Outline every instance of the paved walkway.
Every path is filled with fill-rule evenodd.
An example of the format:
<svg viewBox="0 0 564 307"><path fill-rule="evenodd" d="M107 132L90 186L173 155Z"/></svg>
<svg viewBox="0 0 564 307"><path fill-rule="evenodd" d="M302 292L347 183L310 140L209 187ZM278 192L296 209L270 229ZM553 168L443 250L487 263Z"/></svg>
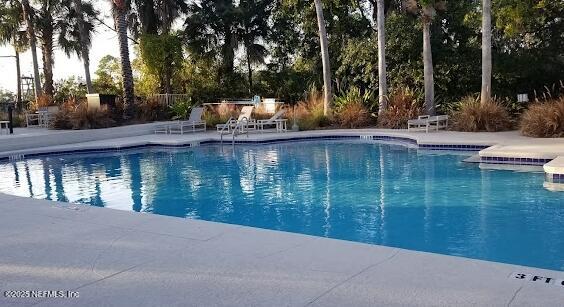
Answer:
<svg viewBox="0 0 564 307"><path fill-rule="evenodd" d="M0 290L68 290L78 292L79 298L0 298L0 305L75 306L377 306L562 306L564 299L564 272L537 269L323 238L224 224L120 211L109 209L21 198L0 194ZM521 273L528 274L526 279L515 278Z"/></svg>

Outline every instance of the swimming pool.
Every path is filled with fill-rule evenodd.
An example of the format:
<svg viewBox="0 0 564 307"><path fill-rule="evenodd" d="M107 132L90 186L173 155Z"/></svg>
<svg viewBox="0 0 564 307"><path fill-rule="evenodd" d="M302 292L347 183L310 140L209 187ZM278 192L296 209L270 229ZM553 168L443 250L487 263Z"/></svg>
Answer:
<svg viewBox="0 0 564 307"><path fill-rule="evenodd" d="M0 191L8 194L114 208L124 210L237 224L451 255L559 270L564 270L564 192L549 192L543 188L544 174L480 169L477 165L462 162L468 155L425 152L401 145L376 142L332 141L310 141L263 145L216 146L212 145L182 149L151 148L118 152L38 157L20 161L0 163Z"/></svg>

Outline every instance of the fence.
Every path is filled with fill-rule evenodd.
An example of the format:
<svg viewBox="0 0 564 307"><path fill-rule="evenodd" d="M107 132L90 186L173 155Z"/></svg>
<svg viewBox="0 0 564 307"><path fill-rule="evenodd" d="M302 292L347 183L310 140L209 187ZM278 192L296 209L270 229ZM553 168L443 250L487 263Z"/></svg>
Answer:
<svg viewBox="0 0 564 307"><path fill-rule="evenodd" d="M157 94L152 96L152 98L157 100L160 104L163 104L169 106L177 102L178 101L183 101L190 100L191 96L187 94Z"/></svg>

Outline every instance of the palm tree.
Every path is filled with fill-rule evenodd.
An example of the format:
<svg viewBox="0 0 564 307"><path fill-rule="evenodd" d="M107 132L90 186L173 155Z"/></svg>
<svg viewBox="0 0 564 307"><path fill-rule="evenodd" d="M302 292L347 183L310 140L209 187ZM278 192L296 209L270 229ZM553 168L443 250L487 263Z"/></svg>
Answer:
<svg viewBox="0 0 564 307"><path fill-rule="evenodd" d="M35 98L37 99L42 93L40 82L40 78L36 47L36 40L34 22L33 12L28 0L21 0L22 10L23 16L27 26L27 34L29 41L29 45L31 49L33 65L34 79L34 86Z"/></svg>
<svg viewBox="0 0 564 307"><path fill-rule="evenodd" d="M384 0L376 0L377 8L377 21L378 43L378 62L379 84L379 114L380 114L387 109L388 96L387 89L387 77L386 58L385 43L386 45L385 22L385 5Z"/></svg>
<svg viewBox="0 0 564 307"><path fill-rule="evenodd" d="M252 64L262 64L267 54L267 50L259 41L267 37L268 33L268 19L270 12L269 8L271 1L267 0L241 0L238 8L240 15L240 38L245 49L246 58L248 73L249 94L252 94L253 89L252 72Z"/></svg>
<svg viewBox="0 0 564 307"><path fill-rule="evenodd" d="M17 98L16 102L17 107L21 107L22 100L21 93L21 83L20 52L26 49L28 44L27 39L25 36L25 32L20 31L20 27L22 23L21 17L22 13L22 7L14 0L0 4L0 45L6 44L10 44L13 46L15 54L17 79Z"/></svg>
<svg viewBox="0 0 564 307"><path fill-rule="evenodd" d="M54 92L53 72L54 62L54 37L57 27L57 22L61 19L59 15L64 4L63 4L61 0L39 0L41 7L37 10L37 14L35 20L35 25L41 45L42 53L44 80L43 90L48 96L53 96Z"/></svg>
<svg viewBox="0 0 564 307"><path fill-rule="evenodd" d="M229 77L233 75L234 68L235 52L239 45L240 39L237 29L238 25L237 10L232 0L211 0L191 3L188 9L185 25L184 36L192 53L211 59L218 57L221 59L221 65L218 71L217 80L219 84L225 83Z"/></svg>
<svg viewBox="0 0 564 307"><path fill-rule="evenodd" d="M68 57L74 53L77 57L83 61L87 91L89 94L94 92L91 78L90 67L90 57L89 52L91 45L91 40L94 29L94 23L96 11L90 3L79 0L73 0L72 5L65 6L65 12L63 20L59 24L59 36L58 41L60 46Z"/></svg>
<svg viewBox="0 0 564 307"><path fill-rule="evenodd" d="M491 93L492 89L491 85L492 71L492 40L491 17L492 4L491 0L482 0L482 6L483 4L482 13L482 74L481 97L481 103L483 104L489 102L491 99Z"/></svg>
<svg viewBox="0 0 564 307"><path fill-rule="evenodd" d="M446 2L437 0L408 0L406 3L406 8L411 12L420 16L423 28L423 53L424 75L425 101L425 110L428 115L434 115L436 111L434 92L434 81L433 66L430 29L431 23L435 16L438 10L444 10L446 7Z"/></svg>
<svg viewBox="0 0 564 307"><path fill-rule="evenodd" d="M325 116L329 115L331 109L332 101L332 89L331 78L330 61L328 47L328 39L326 29L325 22L322 5L320 0L314 0L316 11L319 30L321 53L323 69L324 93L324 114Z"/></svg>
<svg viewBox="0 0 564 307"><path fill-rule="evenodd" d="M434 74L431 43L430 36L430 26L433 14L433 9L429 6L425 6L423 12L422 16L423 30L423 53L424 75L425 101L425 105L426 113L430 115L434 115L436 111L435 109L434 92Z"/></svg>
<svg viewBox="0 0 564 307"><path fill-rule="evenodd" d="M126 0L112 0L112 6L113 10L115 27L118 34L118 38L120 53L123 86L124 90L124 101L126 108L126 117L130 117L133 115L134 95L134 87L133 76L129 54L128 38L127 33L128 29L128 25L126 17L128 10Z"/></svg>
<svg viewBox="0 0 564 307"><path fill-rule="evenodd" d="M188 11L188 5L186 0L133 0L131 3L132 17L134 17L134 21L130 26L136 38L144 34L150 34L154 35L163 34L170 34L173 23L180 15Z"/></svg>

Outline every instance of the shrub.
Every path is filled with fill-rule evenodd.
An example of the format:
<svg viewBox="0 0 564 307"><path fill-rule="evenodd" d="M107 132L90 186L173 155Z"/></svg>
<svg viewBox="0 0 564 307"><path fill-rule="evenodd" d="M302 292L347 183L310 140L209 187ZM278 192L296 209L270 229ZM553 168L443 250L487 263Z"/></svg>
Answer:
<svg viewBox="0 0 564 307"><path fill-rule="evenodd" d="M26 114L15 111L13 111L12 116L12 123L14 128L17 127L25 127L25 115ZM0 111L0 118L1 120L5 120L7 121L9 116L7 111Z"/></svg>
<svg viewBox="0 0 564 307"><path fill-rule="evenodd" d="M44 95L39 96L36 100L31 102L29 105L29 110L33 112L37 111L40 108L49 106L53 104L53 99L51 96L43 94Z"/></svg>
<svg viewBox="0 0 564 307"><path fill-rule="evenodd" d="M70 118L72 125L73 129L92 129L107 128L112 126L116 123L111 117L107 107L103 106L97 109L88 108L86 104L82 103L77 107L75 111L71 113Z"/></svg>
<svg viewBox="0 0 564 307"><path fill-rule="evenodd" d="M63 103L70 99L77 99L86 97L87 91L86 84L80 82L74 76L66 79L62 79L54 84L55 88L55 92L53 97L53 101L59 104Z"/></svg>
<svg viewBox="0 0 564 307"><path fill-rule="evenodd" d="M216 112L221 123L225 123L230 117L237 118L238 118L240 111L235 105L224 104L220 104L215 108L214 109Z"/></svg>
<svg viewBox="0 0 564 307"><path fill-rule="evenodd" d="M192 106L192 104L191 100L178 100L169 106L170 111L172 114L172 118L176 120L182 119L186 119L187 118Z"/></svg>
<svg viewBox="0 0 564 307"><path fill-rule="evenodd" d="M360 89L352 86L347 92L342 95L335 97L335 109L337 113L337 118L341 127L348 128L356 128L366 126L370 123L370 114L366 106L372 103L372 92L361 93Z"/></svg>
<svg viewBox="0 0 564 307"><path fill-rule="evenodd" d="M291 110L288 116L291 121L295 120L298 123L300 130L311 130L326 126L331 123L330 118L324 115L324 108L323 93L312 87L307 94L306 99L297 103Z"/></svg>
<svg viewBox="0 0 564 307"><path fill-rule="evenodd" d="M114 104L112 108L107 111L110 112L110 118L117 124L121 123L124 121L125 105L123 98L118 96L115 100Z"/></svg>
<svg viewBox="0 0 564 307"><path fill-rule="evenodd" d="M25 127L26 119L25 114L23 113L16 113L14 114L13 115L13 127Z"/></svg>
<svg viewBox="0 0 564 307"><path fill-rule="evenodd" d="M483 131L492 132L509 130L512 126L511 118L506 108L494 99L484 104L480 103L479 99L475 99L470 95L459 102L459 109L452 114L452 125L453 129L458 131L473 132Z"/></svg>
<svg viewBox="0 0 564 307"><path fill-rule="evenodd" d="M525 111L521 119L520 125L521 133L526 136L537 137L564 137L564 97L560 97L559 99L551 100L531 105L528 110Z"/></svg>
<svg viewBox="0 0 564 307"><path fill-rule="evenodd" d="M352 86L345 92L339 95L335 96L334 101L334 106L337 111L343 107L350 103L357 102L363 104L369 111L373 110L377 111L378 105L378 101L374 100L374 95L372 91L365 91L363 94L360 89L356 87Z"/></svg>
<svg viewBox="0 0 564 307"><path fill-rule="evenodd" d="M226 123L229 118L238 118L239 111L237 107L233 105L221 104L216 106L208 107L204 113L203 117L209 127L214 127L218 124L222 124Z"/></svg>
<svg viewBox="0 0 564 307"><path fill-rule="evenodd" d="M407 128L407 124L408 120L418 117L422 112L420 104L414 91L406 87L397 90L391 93L388 103L388 108L381 113L378 119L378 126L382 128L397 129Z"/></svg>
<svg viewBox="0 0 564 307"><path fill-rule="evenodd" d="M138 102L137 106L138 110L137 114L138 118L142 121L155 121L170 118L169 113L169 109L166 105L155 98L149 98Z"/></svg>
<svg viewBox="0 0 564 307"><path fill-rule="evenodd" d="M60 110L55 116L51 124L54 129L68 130L73 128L73 123L72 125L71 118L72 112L67 110Z"/></svg>
<svg viewBox="0 0 564 307"><path fill-rule="evenodd" d="M219 124L223 124L227 121L222 121L217 113L212 111L213 110L206 110L203 115L203 119L206 123L208 127L212 127L212 128Z"/></svg>
<svg viewBox="0 0 564 307"><path fill-rule="evenodd" d="M355 128L364 127L370 124L370 115L368 111L365 106L361 103L357 102L353 102L349 103L340 109L337 116L341 127L346 128Z"/></svg>
<svg viewBox="0 0 564 307"><path fill-rule="evenodd" d="M79 104L75 97L67 100L62 104L60 106L60 110L55 116L52 123L52 127L56 129L72 129L73 127L71 120L72 115L76 110Z"/></svg>
<svg viewBox="0 0 564 307"><path fill-rule="evenodd" d="M253 119L259 120L263 120L271 118L272 114L268 113L265 108L264 104L261 104L257 107L256 107L253 113Z"/></svg>

